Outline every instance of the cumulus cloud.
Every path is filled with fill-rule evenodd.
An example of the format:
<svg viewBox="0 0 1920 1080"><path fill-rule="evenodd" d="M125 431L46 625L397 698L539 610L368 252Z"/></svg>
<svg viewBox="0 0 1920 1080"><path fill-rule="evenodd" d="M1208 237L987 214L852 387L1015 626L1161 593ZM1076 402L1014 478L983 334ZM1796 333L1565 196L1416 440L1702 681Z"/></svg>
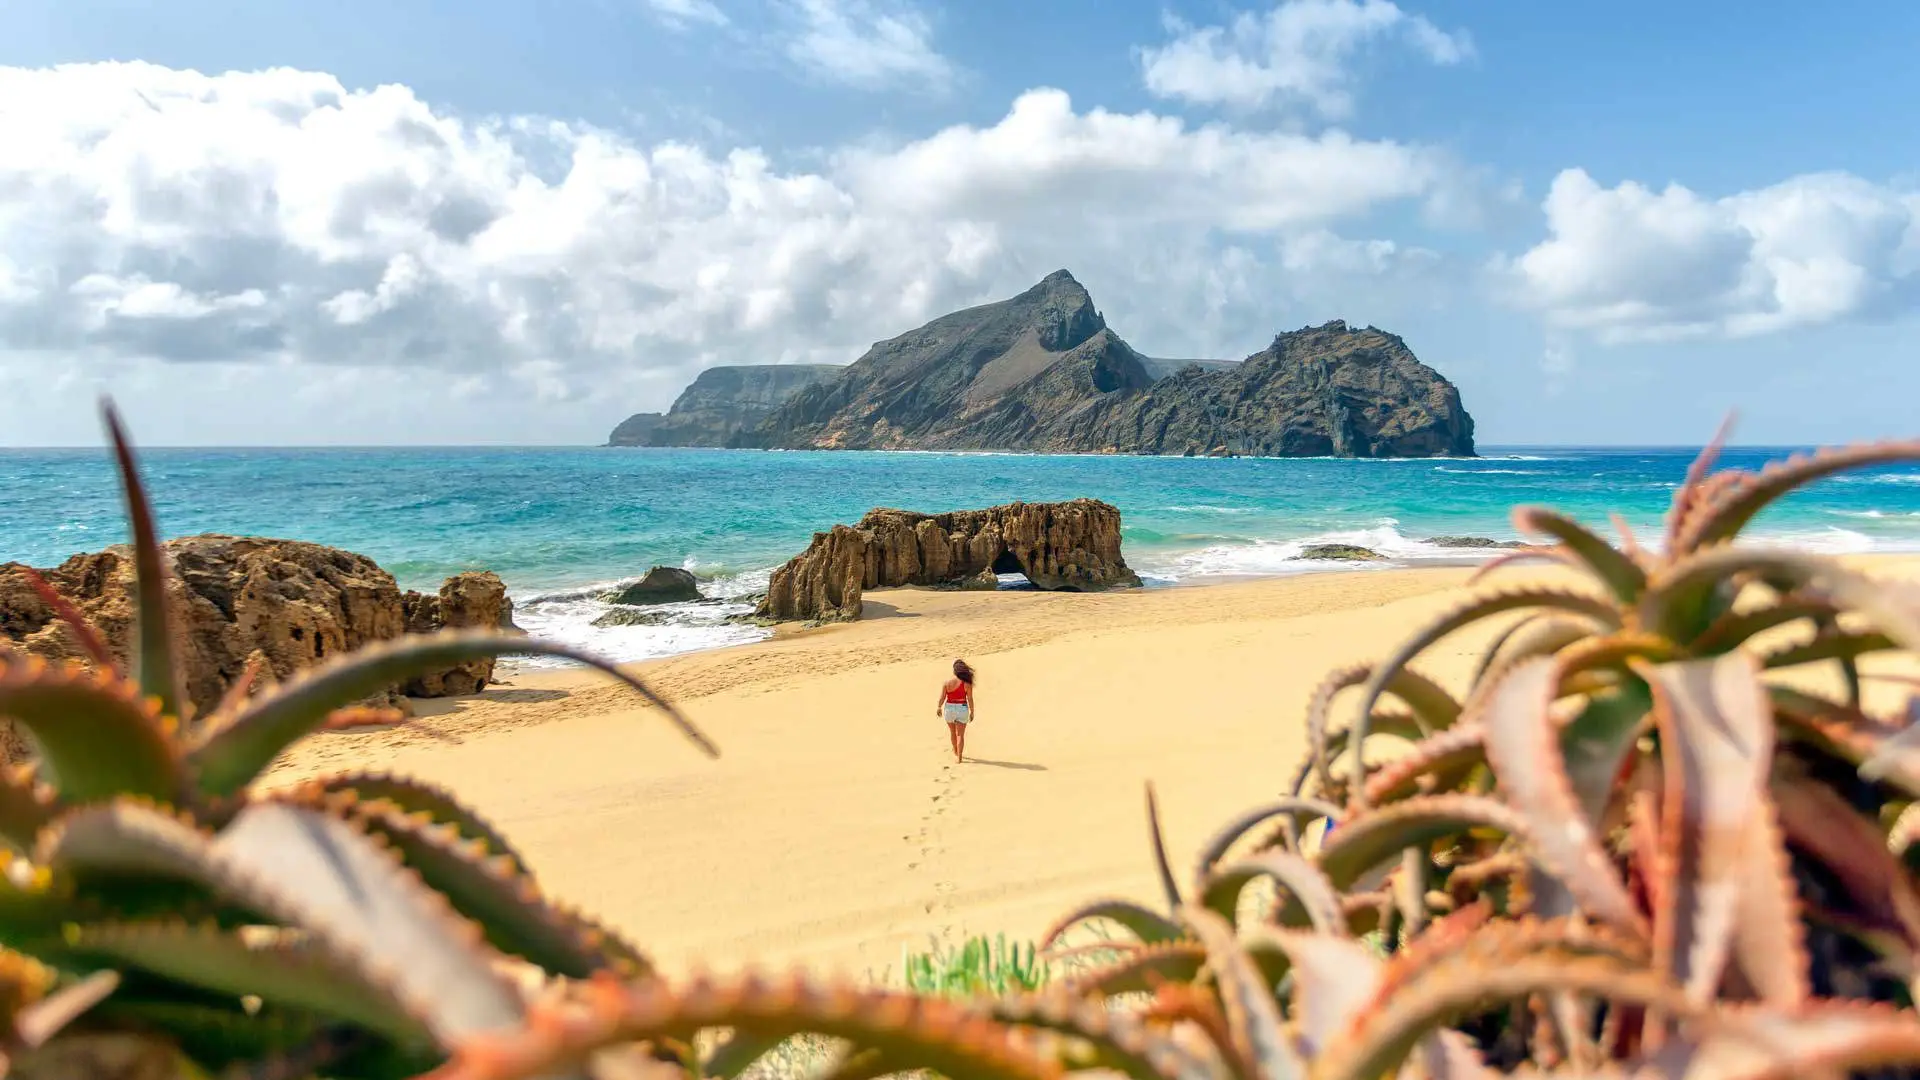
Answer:
<svg viewBox="0 0 1920 1080"><path fill-rule="evenodd" d="M1877 185L1842 172L1802 175L1771 186L1715 199L1672 183L1659 192L1629 180L1609 189L1578 168L1559 173L1544 202L1549 238L1515 259L1495 263L1518 302L1542 311L1552 326L1591 333L1606 342L1742 337L1910 309L1920 294L1920 193Z"/></svg>
<svg viewBox="0 0 1920 1080"><path fill-rule="evenodd" d="M1465 32L1445 32L1423 16L1408 13L1389 0L1284 0L1265 12L1239 12L1225 25L1193 26L1170 16L1167 21L1172 41L1139 52L1146 88L1155 95L1202 104L1251 108L1271 105L1304 106L1327 118L1343 118L1353 111L1352 62L1362 46L1391 38L1409 46L1435 64L1457 64L1473 56L1473 44Z"/></svg>
<svg viewBox="0 0 1920 1080"><path fill-rule="evenodd" d="M955 66L934 47L932 23L922 11L898 0L781 0L781 5L799 25L786 44L787 56L813 77L869 91L902 84L944 91L956 76Z"/></svg>
<svg viewBox="0 0 1920 1080"><path fill-rule="evenodd" d="M271 363L283 378L319 378L322 371L385 370L380 379L545 401L618 398L609 408L665 404L697 369L714 363L849 361L869 344L955 307L1008 294L1063 265L1073 269L1142 347L1173 336L1182 352L1258 347L1294 277L1309 278L1316 257L1363 270L1407 253L1343 239L1328 230L1383 204L1422 197L1445 182L1447 165L1424 148L1328 135L1254 133L1153 115L1078 108L1059 90L1027 92L993 125L955 127L898 146L837 152L817 171L786 170L753 148L715 154L676 142L643 145L579 124L524 118L479 122L435 110L401 85L353 91L326 74L281 69L213 76L132 62L0 72L0 102L35 102L0 114L0 362L131 363L141 372ZM1264 301L1225 312L1213 307L1216 288L1242 289Z"/></svg>

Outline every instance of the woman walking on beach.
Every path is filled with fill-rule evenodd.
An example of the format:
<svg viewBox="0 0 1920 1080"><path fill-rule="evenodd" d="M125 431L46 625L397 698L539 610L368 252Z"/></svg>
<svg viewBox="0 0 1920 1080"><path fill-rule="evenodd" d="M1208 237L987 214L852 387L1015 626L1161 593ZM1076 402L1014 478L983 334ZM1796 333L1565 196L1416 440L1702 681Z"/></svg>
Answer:
<svg viewBox="0 0 1920 1080"><path fill-rule="evenodd" d="M956 659L953 664L953 676L944 682L936 712L943 717L947 724L956 763L963 761L966 729L974 714L974 697L973 693L974 671L963 659Z"/></svg>

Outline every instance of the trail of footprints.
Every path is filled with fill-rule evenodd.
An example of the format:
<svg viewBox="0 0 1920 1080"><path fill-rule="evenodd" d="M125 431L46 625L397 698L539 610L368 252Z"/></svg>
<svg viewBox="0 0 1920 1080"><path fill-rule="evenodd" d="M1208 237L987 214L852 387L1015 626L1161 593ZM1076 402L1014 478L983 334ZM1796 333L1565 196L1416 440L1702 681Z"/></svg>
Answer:
<svg viewBox="0 0 1920 1080"><path fill-rule="evenodd" d="M932 897L923 904L925 913L945 917L952 913L952 897L956 890L956 883L941 876L942 871L934 865L946 855L946 826L964 790L960 767L953 763L945 763L935 779L928 809L923 815L916 833L904 838L915 853L907 864L907 869L927 873L935 877L932 887ZM950 927L943 923L939 932L943 939L949 935Z"/></svg>

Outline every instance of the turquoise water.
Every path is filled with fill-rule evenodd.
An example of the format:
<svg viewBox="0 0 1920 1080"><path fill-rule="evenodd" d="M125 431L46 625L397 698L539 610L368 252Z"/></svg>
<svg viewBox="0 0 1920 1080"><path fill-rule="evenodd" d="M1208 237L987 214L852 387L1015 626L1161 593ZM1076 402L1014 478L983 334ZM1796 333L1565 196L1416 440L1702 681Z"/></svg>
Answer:
<svg viewBox="0 0 1920 1080"><path fill-rule="evenodd" d="M703 578L708 596L731 601L764 587L768 570L804 548L813 533L882 505L929 511L1088 496L1110 501L1122 509L1124 555L1151 585L1327 568L1293 559L1305 542L1363 543L1402 562L1463 554L1422 542L1435 534L1515 538L1507 515L1516 503L1547 503L1598 525L1615 509L1645 535L1655 534L1668 499L1694 452L1689 449L1494 448L1475 460L1186 459L1032 455L567 448L465 449L148 449L140 455L163 534L222 532L303 539L346 548L374 558L408 588L430 589L459 569L492 568L508 582L524 626L632 659L751 639L759 631L723 621L739 602L677 606L666 625L599 629L595 586L636 576L655 564L684 565ZM125 540L118 490L105 453L98 450L0 450L0 558L43 566ZM1760 518L1755 534L1832 551L1920 550L1920 467L1868 470L1816 484ZM1725 464L1752 468L1787 451L1742 449L1724 455Z"/></svg>

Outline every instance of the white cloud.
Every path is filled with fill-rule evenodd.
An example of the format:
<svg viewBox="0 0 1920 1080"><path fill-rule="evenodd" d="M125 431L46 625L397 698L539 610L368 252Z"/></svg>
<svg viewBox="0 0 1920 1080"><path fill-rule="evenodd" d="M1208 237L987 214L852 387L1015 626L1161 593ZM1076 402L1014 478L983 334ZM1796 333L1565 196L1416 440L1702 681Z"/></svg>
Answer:
<svg viewBox="0 0 1920 1080"><path fill-rule="evenodd" d="M782 0L782 5L799 26L786 45L787 56L817 78L871 91L903 84L943 91L957 75L953 64L933 47L933 25L923 12L898 0Z"/></svg>
<svg viewBox="0 0 1920 1080"><path fill-rule="evenodd" d="M730 24L728 16L711 0L643 0L643 5L670 26L681 28L697 24L725 26Z"/></svg>
<svg viewBox="0 0 1920 1080"><path fill-rule="evenodd" d="M1911 308L1920 294L1920 194L1881 186L1844 173L1805 174L1765 188L1713 200L1675 184L1657 192L1630 181L1605 189L1583 170L1569 169L1558 174L1544 203L1550 237L1516 259L1496 263L1518 302L1542 310L1551 326L1589 332L1607 342L1746 336Z"/></svg>
<svg viewBox="0 0 1920 1080"><path fill-rule="evenodd" d="M594 439L602 417L666 403L698 368L719 362L848 361L873 342L956 307L1018 291L1060 265L1072 268L1134 343L1192 354L1249 352L1282 325L1278 305L1316 281L1316 250L1338 270L1364 273L1405 253L1328 232L1383 204L1423 198L1446 181L1447 164L1422 147L1327 136L1253 133L1152 115L1076 109L1063 92L1028 92L993 126L951 128L914 143L831 153L819 172L783 170L754 148L715 154L672 142L641 146L588 126L523 118L476 124L431 108L403 86L350 91L328 75L281 69L210 76L137 63L0 70L0 104L0 129L0 365L60 363L95 373L198 371L272 364L276 380L325 380L332 402L359 386L410 387L449 406L417 413L443 429L378 433L381 439ZM476 378L491 386L502 417L550 403L587 403L539 414L546 427L463 432L458 409L482 398ZM256 381L175 379L179 403ZM41 418L0 394L0 431ZM1218 308L1223 273L1251 302Z"/></svg>
<svg viewBox="0 0 1920 1080"><path fill-rule="evenodd" d="M1344 118L1353 108L1351 63L1361 47L1375 40L1396 36L1435 64L1454 65L1474 55L1471 40L1464 32L1444 32L1423 16L1409 14L1389 0L1285 0L1264 13L1240 12L1226 25L1196 27L1169 17L1168 28L1174 39L1163 45L1140 50L1144 81L1150 93L1200 104L1253 108L1276 104L1305 106L1328 118Z"/></svg>

